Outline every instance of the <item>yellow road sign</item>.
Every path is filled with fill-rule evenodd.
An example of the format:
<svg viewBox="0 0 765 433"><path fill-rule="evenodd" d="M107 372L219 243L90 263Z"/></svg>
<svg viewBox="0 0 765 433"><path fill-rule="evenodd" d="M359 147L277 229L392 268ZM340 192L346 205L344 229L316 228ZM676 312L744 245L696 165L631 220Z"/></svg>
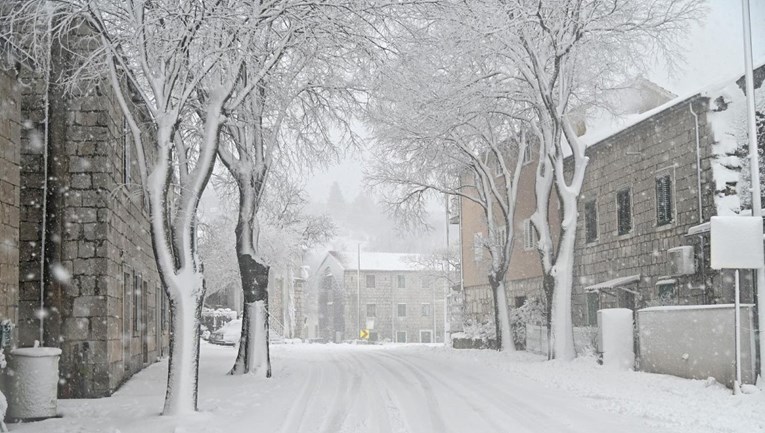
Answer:
<svg viewBox="0 0 765 433"><path fill-rule="evenodd" d="M361 329L360 332L360 338L363 339L368 339L369 337L369 330L367 329Z"/></svg>

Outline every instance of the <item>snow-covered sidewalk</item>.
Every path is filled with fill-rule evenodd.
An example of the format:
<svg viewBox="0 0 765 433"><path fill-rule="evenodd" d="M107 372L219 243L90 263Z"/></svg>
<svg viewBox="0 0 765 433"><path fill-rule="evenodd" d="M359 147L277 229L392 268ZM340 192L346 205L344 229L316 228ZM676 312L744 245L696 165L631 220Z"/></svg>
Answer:
<svg viewBox="0 0 765 433"><path fill-rule="evenodd" d="M166 362L157 363L134 377L116 395L101 400L60 400L61 418L10 427L13 432L177 433L215 432L226 433L249 432L380 432L439 433L452 432L694 432L765 432L765 393L734 397L720 385L644 373L607 371L585 358L570 363L545 361L540 357L526 353L502 354L490 351L458 351L432 346L273 345L274 379L225 376L236 354L233 348L203 344L200 374L200 413L185 418L160 417L166 379Z"/></svg>

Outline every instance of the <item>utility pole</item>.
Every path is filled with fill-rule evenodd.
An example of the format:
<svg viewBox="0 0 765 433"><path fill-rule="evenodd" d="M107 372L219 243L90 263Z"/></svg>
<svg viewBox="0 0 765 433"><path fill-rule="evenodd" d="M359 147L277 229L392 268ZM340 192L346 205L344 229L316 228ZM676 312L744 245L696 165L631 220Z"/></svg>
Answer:
<svg viewBox="0 0 765 433"><path fill-rule="evenodd" d="M446 240L446 253L444 261L445 279L445 290L443 299L444 305L443 342L445 346L448 344L447 333L449 327L448 318L448 299L450 291L450 228L449 195L445 195L445 220L446 234L445 233Z"/></svg>
<svg viewBox="0 0 765 433"><path fill-rule="evenodd" d="M757 133L755 113L755 98L754 91L750 7L749 0L742 0L744 40L745 75L745 84L747 103L747 114L749 150L751 177L752 209L752 216L762 217L761 191L760 184L759 161L757 142ZM757 302L759 345L759 357L760 361L757 382L761 384L763 373L763 364L765 364L765 311L765 268L760 266L757 270Z"/></svg>
<svg viewBox="0 0 765 433"><path fill-rule="evenodd" d="M361 328L360 323L360 243L357 243L357 326L356 335L355 339L360 337Z"/></svg>

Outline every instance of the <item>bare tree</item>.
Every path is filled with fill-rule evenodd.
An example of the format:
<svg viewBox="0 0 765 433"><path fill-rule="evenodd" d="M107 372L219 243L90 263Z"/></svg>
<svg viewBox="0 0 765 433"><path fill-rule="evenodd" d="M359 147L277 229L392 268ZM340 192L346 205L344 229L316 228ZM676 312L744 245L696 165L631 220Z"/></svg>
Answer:
<svg viewBox="0 0 765 433"><path fill-rule="evenodd" d="M270 363L268 347L268 273L267 256L259 250L261 229L259 219L260 202L268 184L291 182L285 179L337 158L343 149L358 141L350 126L351 110L356 104L355 88L346 80L360 53L354 41L361 32L352 27L366 24L356 16L364 12L361 2L334 1L316 5L306 10L302 17L310 31L296 35L268 75L248 77L242 84L255 80L257 91L250 94L224 125L225 143L218 151L221 160L228 170L238 189L238 220L236 228L237 257L244 296L243 329L238 355L230 374L252 373L270 377ZM286 199L284 211L290 213L300 199L296 191L283 188L276 188ZM286 221L271 226L289 227ZM289 220L289 215L280 215L281 220ZM278 34L280 28L267 29ZM261 43L269 44L267 35Z"/></svg>
<svg viewBox="0 0 765 433"><path fill-rule="evenodd" d="M477 206L483 213L488 230L485 237L475 239L481 250L488 252L490 265L486 272L494 300L496 337L499 350L514 350L506 298L505 276L509 267L514 238L514 219L520 172L523 158L519 158L529 145L525 135L519 132L516 116L496 103L493 88L499 84L488 74L484 66L474 61L473 52L458 47L460 27L440 16L429 16L426 12L420 21L422 26L409 25L403 33L410 39L398 40L397 50L384 68L379 70L368 119L380 144L374 168L368 177L368 183L386 191L386 203L401 220L423 224L428 200L445 194L461 198L464 206Z"/></svg>
<svg viewBox="0 0 765 433"><path fill-rule="evenodd" d="M537 208L531 220L539 236L538 248L544 271L543 285L549 302L551 356L569 359L574 356L571 311L574 243L577 223L577 202L587 165L584 143L579 140L572 124L572 112L584 106L597 103L600 92L649 67L647 57L662 54L669 65L676 63L675 42L686 26L701 15L699 0L671 0L626 2L569 0L561 1L486 0L473 2L446 1L415 21L421 25L408 27L403 33L418 45L428 47L418 51L408 44L398 52L395 65L378 73L389 86L381 89L375 122L386 144L401 139L394 154L398 160L389 166L381 164L372 181L393 185L394 198L391 202L399 212L416 216L424 204L423 194L438 184L438 191L462 196L463 202L480 203L487 219L488 239L484 241L493 261L488 277L494 290L499 335L506 315L503 282L512 245L512 217L515 203L518 169L507 168L508 162L520 162L522 152L509 152L500 145L515 139L515 150L533 144L540 147L535 189ZM461 176L463 180L458 188L434 177L433 171ZM562 217L559 225L549 212L552 199L560 201ZM454 143L462 144L462 167L444 163L454 160ZM504 244L496 241L498 232L505 222ZM478 193L473 196L466 194L470 186ZM495 161L497 173L489 166L488 161Z"/></svg>
<svg viewBox="0 0 765 433"><path fill-rule="evenodd" d="M536 183L537 208L531 220L539 236L538 248L544 271L544 286L549 306L551 357L569 359L574 357L571 302L572 298L574 249L578 216L577 204L587 168L586 144L580 140L573 126L572 111L597 98L600 91L612 87L632 74L643 71L648 67L651 55L664 54L666 62L673 64L677 55L674 44L683 31L701 12L701 0L673 0L616 2L609 0L584 1L578 0L528 2L518 0L514 1L485 2L489 7L482 10L469 5L465 13L471 17L490 24L481 31L481 35L489 40L498 56L496 72L502 74L510 92L532 113L527 124L540 146ZM553 192L561 207L561 221L557 227L551 223L549 208Z"/></svg>
<svg viewBox="0 0 765 433"><path fill-rule="evenodd" d="M162 284L168 294L171 313L170 357L164 415L176 415L196 411L198 382L199 322L204 294L202 267L197 251L196 230L198 202L212 171L220 139L220 130L228 115L239 107L256 88L259 77L266 75L278 60L295 33L301 31L301 14L293 15L279 8L265 10L260 1L228 0L167 1L161 0L63 0L59 1L33 0L20 3L3 19L10 31L7 36L21 47L36 47L38 34L31 32L18 32L19 28L38 28L51 21L53 37L64 39L75 31L92 50L76 60L77 68L65 79L72 85L82 80L108 80L129 127L150 216L153 249ZM272 23L279 23L281 31L266 48L256 43ZM151 133L146 133L144 124L150 125Z"/></svg>

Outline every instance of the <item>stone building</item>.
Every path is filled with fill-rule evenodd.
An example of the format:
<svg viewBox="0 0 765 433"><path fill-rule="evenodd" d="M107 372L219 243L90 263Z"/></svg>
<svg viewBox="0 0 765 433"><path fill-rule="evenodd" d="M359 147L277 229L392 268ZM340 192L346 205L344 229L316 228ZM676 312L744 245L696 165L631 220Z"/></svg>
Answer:
<svg viewBox="0 0 765 433"><path fill-rule="evenodd" d="M167 304L157 273L148 228L149 224L131 143L127 136L123 117L108 81L82 82L69 92L45 78L40 68L23 67L0 74L0 86L5 102L0 113L0 161L2 165L0 188L3 243L0 270L5 307L0 312L16 324L15 345L26 348L39 341L46 346L62 348L59 393L61 397L97 397L110 395L127 378L167 353L169 338ZM85 34L78 31L70 36L65 47L54 45L51 49L51 77L57 77L68 68L75 53L86 49L80 42Z"/></svg>
<svg viewBox="0 0 765 433"><path fill-rule="evenodd" d="M271 267L269 278L269 331L272 338L282 337L287 338L307 338L305 327L306 320L304 304L304 285L307 278L307 269L301 266L284 265Z"/></svg>
<svg viewBox="0 0 765 433"><path fill-rule="evenodd" d="M18 322L19 247L20 178L20 160L21 120L19 94L17 88L16 71L0 69L0 94L2 98L0 102L0 318L10 320L14 323Z"/></svg>
<svg viewBox="0 0 765 433"><path fill-rule="evenodd" d="M620 98L622 111L614 115L603 113L578 125L580 137L587 145L588 166L580 198L574 269L573 319L576 326L594 325L599 308L622 307L635 309L651 305L684 305L726 303L732 301L732 279L729 274L709 268L708 220L714 215L731 215L744 212L746 190L745 143L743 78L702 89L693 95L677 97L643 82L640 92ZM520 177L518 209L515 216L515 244L507 279L509 307L519 307L527 298L543 299L541 265L536 248L536 234L528 221L535 207L534 182L535 156L532 151ZM481 236L486 236L486 223L479 207L463 201L460 211L466 310L467 317L477 322L493 322L492 298L486 280L487 252L480 247ZM765 75L765 65L755 70L758 107L765 105L765 92L761 90ZM742 275L742 302L753 302L752 274ZM550 209L554 219L558 206L553 196Z"/></svg>
<svg viewBox="0 0 765 433"><path fill-rule="evenodd" d="M360 329L368 329L370 341L417 342L421 343L444 342L444 301L445 284L418 264L418 255L412 254L378 253L362 252L359 259L356 253L345 253L330 251L317 269L319 273L318 310L318 335L325 340L338 342L358 338Z"/></svg>

